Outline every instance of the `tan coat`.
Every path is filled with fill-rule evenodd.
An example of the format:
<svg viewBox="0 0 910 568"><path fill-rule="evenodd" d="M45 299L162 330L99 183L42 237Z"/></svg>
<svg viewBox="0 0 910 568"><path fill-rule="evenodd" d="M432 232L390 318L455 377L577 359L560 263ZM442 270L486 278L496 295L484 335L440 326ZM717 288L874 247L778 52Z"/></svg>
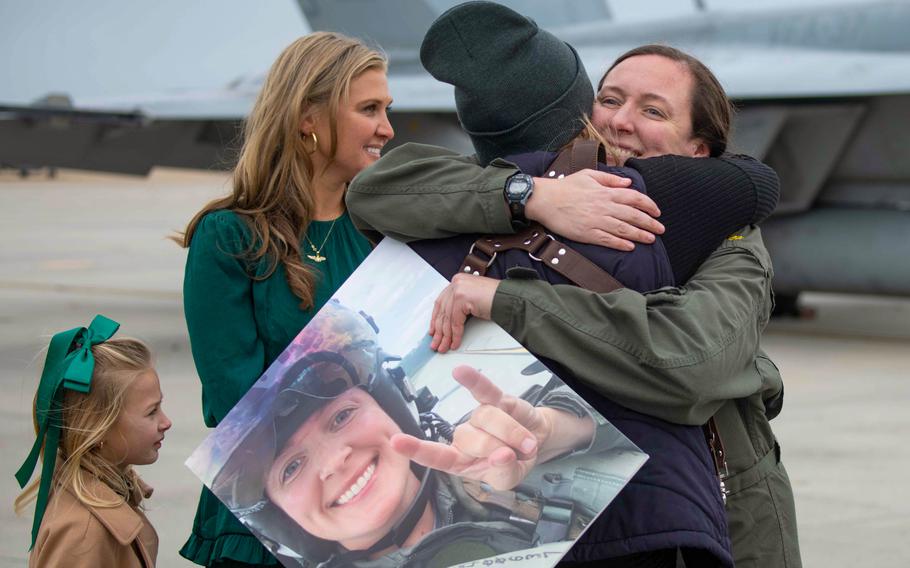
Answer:
<svg viewBox="0 0 910 568"><path fill-rule="evenodd" d="M50 499L34 546L29 558L29 568L97 568L101 567L122 568L151 568L155 566L158 547L158 537L155 530L141 510L128 502L113 508L106 508L86 506L67 489L55 490ZM97 480L89 489L103 499L112 499L117 495L106 485ZM139 489L148 497L151 493L151 488L144 485ZM130 501L139 503L137 498Z"/></svg>

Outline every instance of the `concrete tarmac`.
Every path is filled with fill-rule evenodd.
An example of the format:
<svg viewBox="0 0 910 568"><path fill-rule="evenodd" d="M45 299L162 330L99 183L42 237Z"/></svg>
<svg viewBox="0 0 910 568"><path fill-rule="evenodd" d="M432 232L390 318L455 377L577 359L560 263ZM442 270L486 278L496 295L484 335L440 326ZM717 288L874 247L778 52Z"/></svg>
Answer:
<svg viewBox="0 0 910 568"><path fill-rule="evenodd" d="M21 517L14 516L11 503L19 491L13 475L34 441L29 410L43 359L41 351L54 331L86 324L99 312L123 323L120 333L145 339L154 350L164 395L164 408L173 421L156 464L139 468L144 478L157 489L147 508L160 536L159 567L192 567L176 553L189 533L201 484L182 463L206 435L200 412L200 390L189 349L180 294L185 252L165 237L181 227L204 202L227 191L226 175L158 170L146 179L63 172L54 180L39 175L22 181L11 173L0 173L0 384L4 394L0 399L0 480L0 568L26 566L32 508ZM809 294L804 303L817 311L816 319L774 321L765 335L764 347L782 370L787 388L783 413L773 422L795 490L804 565L808 567L910 566L910 501L907 488L910 448L903 436L910 433L910 348L910 300Z"/></svg>

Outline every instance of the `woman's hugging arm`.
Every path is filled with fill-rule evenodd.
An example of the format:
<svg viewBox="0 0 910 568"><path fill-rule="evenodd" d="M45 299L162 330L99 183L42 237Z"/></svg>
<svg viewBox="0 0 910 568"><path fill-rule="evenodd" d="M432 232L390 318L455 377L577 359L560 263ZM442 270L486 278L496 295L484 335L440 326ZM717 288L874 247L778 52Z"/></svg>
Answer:
<svg viewBox="0 0 910 568"><path fill-rule="evenodd" d="M651 200L636 191L619 188L603 194L601 184L587 176L540 182L527 207L528 216L572 240L626 250L632 249L632 242L652 242L651 233L661 233L666 225L667 247L678 283L686 281L721 240L743 225L758 223L772 212L779 197L779 180L772 169L750 157L727 154L719 158L689 158L673 156L629 160L627 165L641 173ZM463 233L511 233L510 216L501 193L507 178L519 170L511 163L497 159L484 169L474 159L439 147L417 144L407 144L395 149L357 176L348 189L347 206L356 225L363 231L375 231L406 241L427 238L441 238ZM662 225L652 219L658 208Z"/></svg>

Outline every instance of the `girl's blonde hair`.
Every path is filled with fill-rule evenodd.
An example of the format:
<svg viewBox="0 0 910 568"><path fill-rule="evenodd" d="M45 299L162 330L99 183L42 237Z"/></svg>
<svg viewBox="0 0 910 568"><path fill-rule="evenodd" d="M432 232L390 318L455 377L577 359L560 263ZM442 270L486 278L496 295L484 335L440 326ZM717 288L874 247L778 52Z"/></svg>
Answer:
<svg viewBox="0 0 910 568"><path fill-rule="evenodd" d="M129 338L113 338L91 347L95 362L90 390L87 394L64 388L60 421L62 425L53 485L54 489L67 488L82 502L89 506L104 507L118 506L140 492L132 490L137 486L138 477L131 467L121 468L102 457L100 451L103 439L115 423L121 411L127 390L138 375L152 368L151 352L143 342ZM41 479L39 474L16 499L14 504L16 513L20 514L36 496ZM119 497L114 500L105 500L88 490L94 477L110 487ZM37 408L33 403L33 416L36 434L38 430Z"/></svg>
<svg viewBox="0 0 910 568"><path fill-rule="evenodd" d="M337 149L337 112L341 101L347 98L352 80L367 70L386 70L386 57L359 41L336 33L317 32L298 39L284 50L272 66L252 111L245 123L240 155L232 176L233 190L230 195L213 200L194 216L183 233L173 239L184 247L188 247L199 221L210 212L222 209L231 209L244 220L252 232L252 240L246 254L249 260L267 259L267 269L253 277L261 280L269 277L281 262L285 266L288 284L305 309L313 307L314 275L302 261L298 246L310 223L315 205L312 187L315 172L312 157L314 142L311 137L304 137L300 130L302 120L315 111L326 112L332 134L330 142L330 157L334 159Z"/></svg>

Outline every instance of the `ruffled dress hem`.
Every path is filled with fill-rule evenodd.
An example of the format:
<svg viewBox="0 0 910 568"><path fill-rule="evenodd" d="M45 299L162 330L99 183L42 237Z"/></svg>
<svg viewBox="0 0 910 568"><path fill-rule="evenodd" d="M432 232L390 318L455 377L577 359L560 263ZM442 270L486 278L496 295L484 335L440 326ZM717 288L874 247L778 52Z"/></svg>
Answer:
<svg viewBox="0 0 910 568"><path fill-rule="evenodd" d="M260 541L250 535L230 534L222 534L214 539L208 539L192 533L179 552L180 555L190 561L200 565L207 566L214 562L228 560L263 566L277 566L279 562L263 546Z"/></svg>

